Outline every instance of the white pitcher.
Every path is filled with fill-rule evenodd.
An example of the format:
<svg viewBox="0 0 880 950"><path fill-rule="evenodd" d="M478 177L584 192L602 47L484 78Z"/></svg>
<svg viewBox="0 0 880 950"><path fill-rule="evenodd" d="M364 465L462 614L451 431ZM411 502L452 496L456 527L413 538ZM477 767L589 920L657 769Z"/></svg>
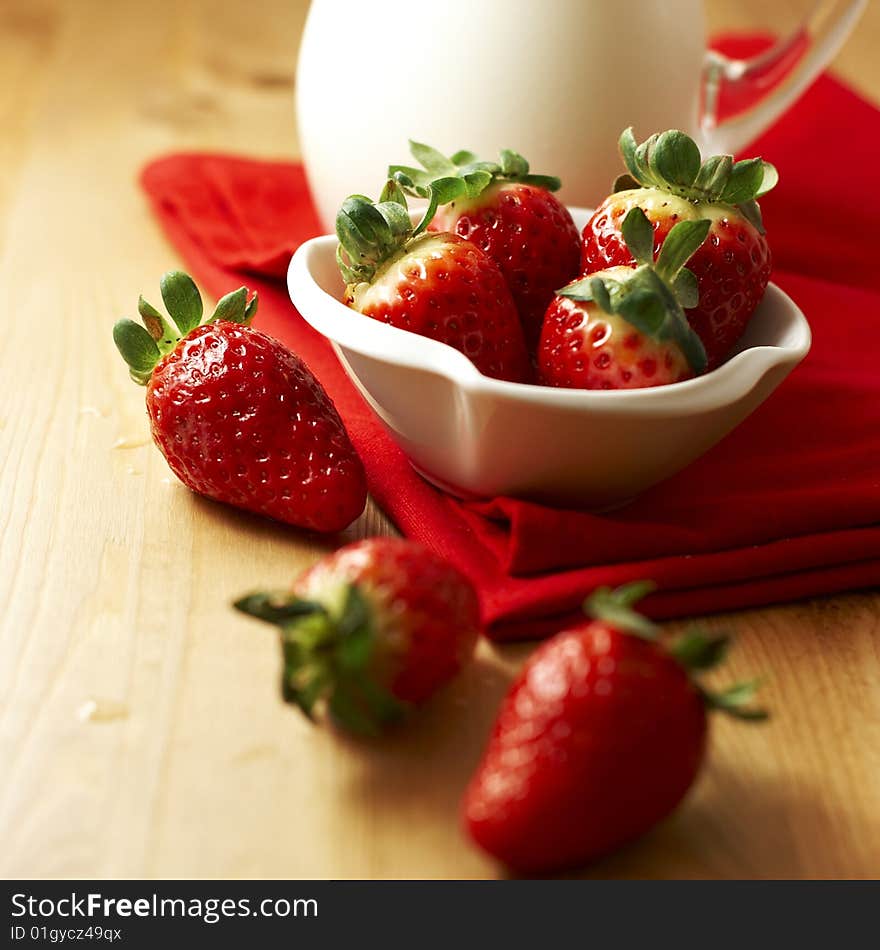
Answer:
<svg viewBox="0 0 880 950"><path fill-rule="evenodd" d="M864 9L867 0L823 0L796 33L761 56L737 61L706 50L703 0L313 0L306 24L297 68L296 97L300 142L308 178L322 221L332 231L337 208L349 193L378 196L388 163L408 163L407 139L423 140L449 154L464 147L492 160L502 147L516 149L530 161L533 172L561 176L563 200L571 204L594 206L622 168L615 145L622 129L632 124L639 139L671 127L689 130L706 154L738 151L780 116L833 57ZM747 85L763 93L757 104L729 120L717 121L715 107L722 84ZM799 55L796 66L787 72L779 67Z"/></svg>

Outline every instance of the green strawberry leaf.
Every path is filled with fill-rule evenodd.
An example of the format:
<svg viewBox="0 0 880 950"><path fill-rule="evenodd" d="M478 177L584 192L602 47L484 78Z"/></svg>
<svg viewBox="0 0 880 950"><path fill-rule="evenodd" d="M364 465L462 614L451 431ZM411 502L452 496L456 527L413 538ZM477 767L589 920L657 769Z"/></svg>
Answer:
<svg viewBox="0 0 880 950"><path fill-rule="evenodd" d="M680 637L671 647L670 651L682 666L689 670L708 670L722 662L726 655L732 641L730 636L722 634L718 635L707 634L698 628L693 628Z"/></svg>
<svg viewBox="0 0 880 950"><path fill-rule="evenodd" d="M431 186L432 198L436 199L437 204L445 204L453 200L467 195L467 182L461 178L457 176L437 179L432 182Z"/></svg>
<svg viewBox="0 0 880 950"><path fill-rule="evenodd" d="M613 597L617 604L631 608L640 601L657 589L657 584L651 580L635 580L619 586L613 590Z"/></svg>
<svg viewBox="0 0 880 950"><path fill-rule="evenodd" d="M406 239L411 235L412 224L405 201L402 205L395 196L394 200L380 202L375 206L387 226L387 231L383 229L382 234L385 242L381 249L387 253L393 251Z"/></svg>
<svg viewBox="0 0 880 950"><path fill-rule="evenodd" d="M321 604L296 597L285 591L280 592L254 592L238 599L232 604L235 609L247 615L281 627L287 626L291 621L314 614L326 614L326 610Z"/></svg>
<svg viewBox="0 0 880 950"><path fill-rule="evenodd" d="M629 177L622 176L614 185L614 192L635 187L655 187L681 196L692 201L704 200L739 205L763 195L777 184L779 176L774 166L757 158L734 162L730 155L711 156L701 163L699 149L694 141L683 132L674 129L650 136L645 142L638 144L631 127L621 134L618 145Z"/></svg>
<svg viewBox="0 0 880 950"><path fill-rule="evenodd" d="M676 276L673 282L673 289L676 297L679 303L683 308L688 309L696 307L699 302L699 291L697 279L693 273L684 266Z"/></svg>
<svg viewBox="0 0 880 950"><path fill-rule="evenodd" d="M335 654L337 661L342 669L351 672L363 670L367 665L373 652L374 638L369 625L365 623L353 630L341 639Z"/></svg>
<svg viewBox="0 0 880 950"><path fill-rule="evenodd" d="M761 234L765 233L761 212L757 201L752 200L744 202L738 205L738 209L745 219Z"/></svg>
<svg viewBox="0 0 880 950"><path fill-rule="evenodd" d="M282 694L285 701L297 705L310 721L314 719L314 708L318 701L324 697L332 683L332 678L330 672L323 664L314 663L306 667L306 673L298 671L293 683L287 675L283 681L287 688Z"/></svg>
<svg viewBox="0 0 880 950"><path fill-rule="evenodd" d="M733 640L728 634L709 634L695 626L678 638L667 650L670 656L683 667L707 708L724 711L733 717L749 721L760 721L769 717L765 710L750 705L761 682L757 679L738 683L719 692L710 691L699 684L692 674L712 669L723 661ZM605 622L624 632L654 643L660 639L661 628L646 617L636 611L635 605L642 597L656 589L651 581L637 581L614 589L607 587L597 588L583 604L584 611L590 617Z"/></svg>
<svg viewBox="0 0 880 950"><path fill-rule="evenodd" d="M670 282L674 281L679 272L693 254L706 241L712 222L708 219L693 220L680 221L673 226L663 242L656 263L656 270L665 279Z"/></svg>
<svg viewBox="0 0 880 950"><path fill-rule="evenodd" d="M648 152L648 163L655 175L667 183L687 188L693 184L700 170L701 160L699 148L693 140L682 131L673 129L664 132L657 136Z"/></svg>
<svg viewBox="0 0 880 950"><path fill-rule="evenodd" d="M254 292L253 296L246 306L244 322L249 325L252 321L257 311L258 305L258 293Z"/></svg>
<svg viewBox="0 0 880 950"><path fill-rule="evenodd" d="M218 302L211 318L211 323L220 320L238 324L245 324L248 291L246 287L242 287L223 296Z"/></svg>
<svg viewBox="0 0 880 950"><path fill-rule="evenodd" d="M619 286L615 281L604 279L597 277L593 277L590 281L590 288L593 299L602 310L609 314L613 312L613 307L610 294L611 289L615 289Z"/></svg>
<svg viewBox="0 0 880 950"><path fill-rule="evenodd" d="M609 314L618 313L618 308L611 296L616 297L621 287L620 283L612 278L594 275L590 275L574 281L557 291L557 295L580 302L595 302L600 309Z"/></svg>
<svg viewBox="0 0 880 950"><path fill-rule="evenodd" d="M589 598L584 602L583 609L591 617L605 621L627 632L646 640L654 641L659 637L660 628L646 617L636 611L634 607L637 602L656 588L652 581L637 581L614 589L606 586L597 588Z"/></svg>
<svg viewBox="0 0 880 950"><path fill-rule="evenodd" d="M706 371L708 362L704 344L688 322L684 313L679 307L678 313L671 314L663 328L662 338L672 339L680 348L686 360L696 375L700 375Z"/></svg>
<svg viewBox="0 0 880 950"><path fill-rule="evenodd" d="M432 177L455 175L457 170L454 162L432 147L425 144L410 140L409 144L411 155L429 172Z"/></svg>
<svg viewBox="0 0 880 950"><path fill-rule="evenodd" d="M560 180L555 176L529 174L529 163L524 157L509 148L500 152L500 164L481 160L470 150L460 150L448 159L433 147L410 141L411 151L415 158L424 166L423 170L404 165L389 165L388 176L400 182L406 193L430 198L430 188L447 179L457 177L467 181L467 197L476 198L496 179L516 181L555 192L562 186ZM439 199L438 204L447 203Z"/></svg>
<svg viewBox="0 0 880 950"><path fill-rule="evenodd" d="M529 164L523 157L513 150L507 149L502 149L500 153L501 165L502 174L508 177L520 177L529 174Z"/></svg>
<svg viewBox="0 0 880 950"><path fill-rule="evenodd" d="M389 177L383 188L379 198L379 203L391 202L400 205L406 210L407 204L406 198L399 181L393 177Z"/></svg>
<svg viewBox="0 0 880 950"><path fill-rule="evenodd" d="M370 620L370 613L366 599L357 584L349 584L346 589L345 598L341 614L337 621L337 629L340 637L344 639L369 626Z"/></svg>
<svg viewBox="0 0 880 950"><path fill-rule="evenodd" d="M654 231L650 222L642 209L634 206L627 214L621 226L621 232L627 247L638 264L650 264L653 260Z"/></svg>
<svg viewBox="0 0 880 950"><path fill-rule="evenodd" d="M628 248L639 264L629 272L611 277L599 274L573 282L558 292L560 296L582 301L592 300L605 312L619 314L640 332L656 340L671 340L677 345L696 374L704 372L707 364L705 348L694 330L690 327L682 306L694 306L698 299L697 282L693 275L683 269L684 263L706 238L711 222L707 219L678 222L670 231L661 248L656 264L651 261L654 233L648 218L640 208L634 206L627 214L622 225L622 232Z"/></svg>
<svg viewBox="0 0 880 950"><path fill-rule="evenodd" d="M520 176L518 180L525 184L552 192L558 191L561 187L561 178L554 176L527 174Z"/></svg>
<svg viewBox="0 0 880 950"><path fill-rule="evenodd" d="M340 610L330 610L321 603L305 600L285 592L251 593L236 601L234 606L242 612L280 628L283 668L281 687L284 700L295 705L312 720L318 702L326 699L330 716L341 726L356 734L377 736L384 726L402 717L408 708L374 679L376 673L371 664L376 642L369 599L356 584L349 584Z"/></svg>
<svg viewBox="0 0 880 950"><path fill-rule="evenodd" d="M431 175L422 169L400 165L391 165L388 169L388 177L393 178L405 187L412 189L427 189L431 181ZM425 195L419 192L419 196L424 197Z"/></svg>
<svg viewBox="0 0 880 950"><path fill-rule="evenodd" d="M150 335L160 346L160 350L168 347L177 342L181 335L176 326L141 296L138 301L138 310L142 321Z"/></svg>
<svg viewBox="0 0 880 950"><path fill-rule="evenodd" d="M731 170L728 182L719 196L719 200L731 204L738 204L755 198L764 181L764 164L760 158L753 158L740 161L735 163Z"/></svg>
<svg viewBox="0 0 880 950"><path fill-rule="evenodd" d="M579 301L587 302L594 299L593 290L593 278L589 276L587 277L578 279L570 283L557 291L557 296L559 296ZM601 283L601 278L594 279Z"/></svg>
<svg viewBox="0 0 880 950"><path fill-rule="evenodd" d="M696 375L705 372L707 362L705 349L700 339L688 322L675 293L674 288L662 274L658 266L642 265L635 270L630 278L621 282L621 290L614 309L640 330L658 340L670 340L677 345Z"/></svg>
<svg viewBox="0 0 880 950"><path fill-rule="evenodd" d="M627 172L618 176L613 182L611 190L612 194L622 191L638 189L642 186Z"/></svg>
<svg viewBox="0 0 880 950"><path fill-rule="evenodd" d="M120 321L113 329L115 343L129 366L132 379L145 386L160 357L175 350L182 337L198 326L205 325L219 319L245 324L251 320L257 309L257 294L248 304L247 299L248 290L243 287L226 295L218 303L213 315L209 319L204 319L201 295L190 276L180 271L169 271L161 279L162 295L172 319L167 318L140 295L138 302L138 310L143 324L143 328L129 320Z"/></svg>
<svg viewBox="0 0 880 950"><path fill-rule="evenodd" d="M631 178L635 182L637 187L641 187L640 172L640 167L636 157L636 153L638 146L632 127L628 127L621 134L618 145L622 157Z"/></svg>
<svg viewBox="0 0 880 950"><path fill-rule="evenodd" d="M463 177L475 171L487 171L494 177L501 175L501 168L499 164L492 162L477 160L458 167L458 174Z"/></svg>
<svg viewBox="0 0 880 950"><path fill-rule="evenodd" d="M386 184L383 194L391 194L393 199L374 204L370 199L360 195L352 195L345 199L336 216L336 231L339 242L336 255L338 265L343 277L349 284L370 280L380 264L405 243L414 232L405 204L399 203L402 197L398 179L397 183Z"/></svg>
<svg viewBox="0 0 880 950"><path fill-rule="evenodd" d="M721 194L726 186L733 167L733 158L729 155L721 155L708 158L701 166L698 174L693 184L694 189L705 194L709 197Z"/></svg>
<svg viewBox="0 0 880 950"><path fill-rule="evenodd" d="M468 197L476 197L484 191L487 186L491 183L493 177L492 173L484 170L476 170L462 176L467 185Z"/></svg>
<svg viewBox="0 0 880 950"><path fill-rule="evenodd" d="M414 230L412 235L418 235L425 229L433 218L439 205L446 204L458 198L468 196L469 188L468 183L462 178L456 176L435 179L430 185L428 197L428 205L421 220Z"/></svg>
<svg viewBox="0 0 880 950"><path fill-rule="evenodd" d="M203 305L201 296L192 278L182 271L170 271L162 276L160 283L161 294L167 310L182 335L186 335L200 323L203 315Z"/></svg>
<svg viewBox="0 0 880 950"><path fill-rule="evenodd" d="M142 326L129 319L121 319L113 326L113 338L118 350L129 367L132 379L140 384L145 385L161 355L156 342L148 331Z"/></svg>
<svg viewBox="0 0 880 950"><path fill-rule="evenodd" d="M364 279L374 270L374 259L377 249L374 237L375 229L365 223L363 214L359 206L361 199L357 196L352 196L345 201L337 214L335 224L339 247L336 260L340 260L343 250L347 264L343 268L343 275L348 283Z"/></svg>
<svg viewBox="0 0 880 950"><path fill-rule="evenodd" d="M453 164L460 167L475 163L479 161L478 157L474 153L467 150L460 150L451 156L451 160Z"/></svg>
<svg viewBox="0 0 880 950"><path fill-rule="evenodd" d="M759 679L752 680L738 683L720 692L701 690L704 702L709 708L722 711L737 719L748 721L763 721L769 718L769 714L765 709L752 707L746 704L751 703L761 683Z"/></svg>
<svg viewBox="0 0 880 950"><path fill-rule="evenodd" d="M779 174L775 166L768 162L763 161L763 178L761 183L755 196L757 198L762 196L775 187L779 180Z"/></svg>
<svg viewBox="0 0 880 950"><path fill-rule="evenodd" d="M654 292L646 288L635 288L621 297L615 308L628 322L643 333L650 337L657 337L666 320L667 310L661 298Z"/></svg>
<svg viewBox="0 0 880 950"><path fill-rule="evenodd" d="M299 646L295 641L281 637L282 654L281 691L282 698L285 702L297 705L308 719L313 720L312 708L313 704L301 702L300 695L300 687L303 677L302 673L308 659Z"/></svg>
<svg viewBox="0 0 880 950"><path fill-rule="evenodd" d="M359 204L351 210L351 219L364 242L368 245L382 247L387 246L391 240L391 229L387 219L378 205L369 202Z"/></svg>

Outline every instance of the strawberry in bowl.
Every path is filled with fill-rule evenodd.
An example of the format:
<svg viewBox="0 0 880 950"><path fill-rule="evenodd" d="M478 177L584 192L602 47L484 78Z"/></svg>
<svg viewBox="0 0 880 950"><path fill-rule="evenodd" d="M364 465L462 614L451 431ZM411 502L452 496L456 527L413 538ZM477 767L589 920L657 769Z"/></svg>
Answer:
<svg viewBox="0 0 880 950"><path fill-rule="evenodd" d="M583 230L582 265L584 275L619 265L630 265L635 261L622 236L622 222L632 207L641 207L654 227L654 251L658 254L668 232L680 221L707 219L712 221L708 239L688 263L697 280L699 302L687 308L687 318L704 344L710 370L720 365L743 334L766 290L771 268L771 256L757 199L773 188L779 179L775 167L757 157L736 162L728 155L714 156L702 161L697 144L683 132L674 129L655 135L638 145L630 128L620 136L620 150L628 172L615 182L614 191L593 213Z"/></svg>
<svg viewBox="0 0 880 950"><path fill-rule="evenodd" d="M389 175L401 181L409 194L427 198L431 187L442 182L446 200L439 208L429 226L431 230L452 232L474 243L497 263L513 295L528 346L535 348L540 331L544 312L556 289L576 277L580 256L579 232L569 211L553 194L562 185L557 177L533 174L525 158L510 149L502 149L498 163L483 161L471 152L461 150L449 158L427 145L410 141L412 155L423 167L389 166Z"/></svg>
<svg viewBox="0 0 880 950"><path fill-rule="evenodd" d="M531 371L514 301L497 265L475 245L455 234L425 231L439 205L450 193L442 182L429 189L431 197L426 213L416 225L412 223L402 188L389 178L377 204L362 195L351 195L343 204L336 218L338 267L346 283L344 302L351 308L371 318L447 344L465 354L485 375L516 382L525 381Z"/></svg>
<svg viewBox="0 0 880 950"><path fill-rule="evenodd" d="M700 339L689 324L683 308L697 303L697 280L684 265L706 239L711 223L708 219L679 221L669 232L655 262L653 258L653 230L645 214L636 206L628 212L621 226L622 237L637 266L616 266L587 276L561 289L546 312L538 353L538 367L541 381L550 386L589 389L634 389L678 382L705 372L706 352Z"/></svg>

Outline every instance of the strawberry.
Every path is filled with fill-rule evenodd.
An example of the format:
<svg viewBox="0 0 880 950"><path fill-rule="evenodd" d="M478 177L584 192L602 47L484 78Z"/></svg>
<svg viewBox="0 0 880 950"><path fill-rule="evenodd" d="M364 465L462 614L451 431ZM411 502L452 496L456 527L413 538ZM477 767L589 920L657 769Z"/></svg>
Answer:
<svg viewBox="0 0 880 950"><path fill-rule="evenodd" d="M365 472L331 400L303 362L280 342L248 326L257 308L256 294L248 303L248 290L243 287L221 298L212 316L204 319L200 293L189 275L172 271L163 276L160 287L170 320L140 297L139 310L144 325L121 319L113 328L114 339L136 382L146 386L146 401L153 439L177 477L192 490L206 497L301 527L321 531L340 531L361 514L366 501Z"/></svg>
<svg viewBox="0 0 880 950"><path fill-rule="evenodd" d="M514 151L502 150L499 163L480 161L472 152L461 151L449 158L429 146L410 141L411 152L425 170L404 166L390 166L389 175L398 177L409 193L426 197L428 188L439 180L446 186L450 200L441 206L430 225L430 229L455 233L475 244L497 263L513 295L527 343L532 348L536 345L544 313L557 288L577 276L580 257L580 237L569 211L552 193L561 187L557 177L530 174L528 161ZM459 188L449 187L456 179Z"/></svg>
<svg viewBox="0 0 880 950"><path fill-rule="evenodd" d="M742 719L765 719L765 712L748 707L757 683L741 683L720 693L711 693L692 678L692 673L713 667L722 659L729 639L693 630L664 650L657 642L659 629L632 610L632 605L653 586L639 582L614 591L599 589L585 605L595 618L555 635L530 657L503 700L484 755L466 793L462 810L467 831L478 845L516 871L530 875L582 865L643 834L675 808L693 783L704 757L707 733L707 709L720 709Z"/></svg>
<svg viewBox="0 0 880 950"><path fill-rule="evenodd" d="M632 208L621 226L628 253L637 261L637 267L617 266L585 277L561 289L547 309L538 350L538 369L541 381L550 386L589 389L614 389L647 387L676 382L704 372L706 364L705 350L699 338L688 323L683 308L696 302L695 279L683 265L705 239L710 221L679 221L668 234L655 264L652 256L653 232L646 215L637 207Z"/></svg>
<svg viewBox="0 0 880 950"><path fill-rule="evenodd" d="M322 559L298 578L289 594L255 593L236 601L236 609L280 627L283 655L282 698L298 706L311 719L322 705L336 724L354 733L375 734L422 702L453 677L472 656L479 630L479 610L474 588L454 567L418 544L400 539L383 537L353 543Z"/></svg>
<svg viewBox="0 0 880 950"><path fill-rule="evenodd" d="M706 219L712 221L708 239L688 263L698 282L700 304L687 308L688 319L705 346L710 370L720 364L742 335L768 284L772 259L756 199L774 187L779 177L774 167L758 158L734 162L730 155L714 156L701 163L699 147L683 132L672 130L651 137L639 146L630 128L620 137L620 150L629 173L616 180L613 193L597 209L583 230L582 267L585 274L633 262L622 237L621 222L633 207L641 207L653 224L657 254L671 228L679 221Z"/></svg>
<svg viewBox="0 0 880 950"><path fill-rule="evenodd" d="M343 302L365 315L450 345L465 354L483 374L512 381L524 381L529 373L529 363L513 299L497 266L475 245L453 234L424 232L445 192L441 186L434 190L424 217L416 227L412 226L402 188L389 179L377 204L358 194L346 199L337 216L336 226L339 243L337 261L347 285Z"/></svg>

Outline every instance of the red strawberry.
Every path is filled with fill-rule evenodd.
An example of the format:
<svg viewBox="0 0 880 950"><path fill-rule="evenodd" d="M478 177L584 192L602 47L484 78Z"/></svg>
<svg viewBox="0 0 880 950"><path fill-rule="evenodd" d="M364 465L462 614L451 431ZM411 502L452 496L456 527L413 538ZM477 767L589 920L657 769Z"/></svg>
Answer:
<svg viewBox="0 0 880 950"><path fill-rule="evenodd" d="M211 317L204 320L201 295L190 277L182 272L169 272L162 277L161 288L170 321L140 297L139 309L145 328L128 319L117 322L112 333L135 381L147 386L146 401L153 438L175 475L190 489L209 498L301 527L321 531L340 531L361 514L366 501L365 472L331 400L303 362L280 342L248 326L257 308L256 294L248 304L246 287L222 297Z"/></svg>
<svg viewBox="0 0 880 950"><path fill-rule="evenodd" d="M692 631L666 650L655 642L660 630L629 608L652 585L636 584L614 591L600 589L586 605L595 618L558 634L532 654L503 701L483 758L466 793L463 807L466 827L476 844L519 873L535 874L582 865L643 834L675 808L693 783L704 757L707 727L706 708L719 708L746 720L766 717L762 711L745 708L757 684L742 683L719 694L709 693L691 679L691 672L713 667L723 656L728 640Z"/></svg>
<svg viewBox="0 0 880 950"><path fill-rule="evenodd" d="M513 300L497 265L473 244L453 234L423 233L444 191L437 189L421 222L414 228L410 220L403 191L395 181L388 181L377 205L362 196L354 195L345 200L337 216L338 264L347 285L343 302L367 316L450 345L463 353L486 375L513 381L524 381L529 373L528 357Z"/></svg>
<svg viewBox="0 0 880 950"><path fill-rule="evenodd" d="M519 313L527 344L532 348L536 345L544 312L556 289L577 276L580 257L580 241L577 229L568 210L552 193L561 186L557 177L530 174L528 162L514 151L501 151L500 164L481 161L471 152L461 151L448 158L429 146L410 141L411 152L426 170L402 166L391 166L388 173L405 183L410 193L425 197L431 184L440 179L448 189L452 178L461 181L457 193L453 188L451 200L440 207L430 226L431 230L453 232L475 244L497 263L511 291Z"/></svg>
<svg viewBox="0 0 880 950"><path fill-rule="evenodd" d="M295 582L291 593L249 595L236 602L237 609L281 627L284 664L281 687L285 700L296 704L312 719L318 702L325 702L331 719L350 731L373 734L405 713L411 705L420 704L455 675L472 656L480 626L477 597L470 583L448 563L416 543L394 538L374 538L346 546L318 562Z"/></svg>
<svg viewBox="0 0 880 950"><path fill-rule="evenodd" d="M679 222L668 235L655 265L652 256L652 228L642 210L633 208L622 225L622 234L638 266L617 266L585 277L562 289L547 309L538 350L538 368L541 381L548 385L571 388L610 389L650 387L680 381L705 371L705 352L698 336L689 325L682 307L696 300L695 279L683 265L705 238L710 224L708 220Z"/></svg>
<svg viewBox="0 0 880 950"><path fill-rule="evenodd" d="M756 198L770 190L779 179L774 167L758 158L736 162L729 156L715 156L701 163L698 146L683 132L671 130L655 136L638 146L630 128L621 135L620 149L629 173L615 181L615 191L597 209L583 231L582 267L585 274L632 262L622 237L621 222L632 207L641 207L655 229L655 253L676 222L708 218L712 223L708 239L688 263L698 280L699 304L687 310L688 319L705 346L710 370L720 364L744 331L766 289L771 269L771 256Z"/></svg>

